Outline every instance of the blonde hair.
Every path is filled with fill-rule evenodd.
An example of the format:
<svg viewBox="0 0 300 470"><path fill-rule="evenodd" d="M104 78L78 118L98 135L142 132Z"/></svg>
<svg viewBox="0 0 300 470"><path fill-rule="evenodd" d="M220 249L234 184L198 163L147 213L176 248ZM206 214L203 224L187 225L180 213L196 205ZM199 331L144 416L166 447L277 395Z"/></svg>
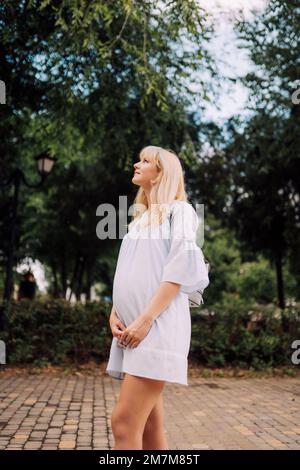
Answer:
<svg viewBox="0 0 300 470"><path fill-rule="evenodd" d="M187 195L185 190L185 186L183 170L181 163L175 152L169 149L164 149L160 147L151 145L145 147L141 150L139 155L141 158L145 157L150 161L155 163L158 168L158 173L157 178L151 181L152 185L150 192L150 203L151 207L149 210L148 218L143 226L151 225L157 221L159 225L165 220L169 206L173 201L178 200L187 201ZM133 218L127 227L130 228L133 223L139 219L148 208L148 201L144 189L140 187L134 200L133 207Z"/></svg>

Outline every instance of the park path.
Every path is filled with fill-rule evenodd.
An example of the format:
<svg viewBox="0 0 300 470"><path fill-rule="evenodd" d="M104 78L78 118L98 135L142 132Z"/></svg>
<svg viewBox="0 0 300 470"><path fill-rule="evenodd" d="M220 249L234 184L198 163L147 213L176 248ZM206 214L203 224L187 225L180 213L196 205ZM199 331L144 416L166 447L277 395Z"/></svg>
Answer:
<svg viewBox="0 0 300 470"><path fill-rule="evenodd" d="M189 378L189 387L167 383L164 390L165 416L165 427L170 449L204 450L209 449L300 449L300 377L240 378L221 378L215 377L206 379L200 378ZM69 374L23 374L11 375L6 373L0 375L0 449L87 449L108 450L113 447L113 438L110 426L110 415L118 397L121 381L110 377L103 372L96 375L79 373Z"/></svg>

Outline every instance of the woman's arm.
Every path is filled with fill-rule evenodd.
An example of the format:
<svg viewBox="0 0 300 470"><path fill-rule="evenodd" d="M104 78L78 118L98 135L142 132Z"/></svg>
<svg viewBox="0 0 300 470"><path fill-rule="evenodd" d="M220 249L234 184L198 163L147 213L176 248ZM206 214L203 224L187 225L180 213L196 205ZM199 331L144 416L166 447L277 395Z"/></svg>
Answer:
<svg viewBox="0 0 300 470"><path fill-rule="evenodd" d="M162 282L146 308L121 334L119 339L121 344L128 347L137 347L139 343L143 340L150 330L155 319L166 309L178 292L180 288L180 284L167 281Z"/></svg>
<svg viewBox="0 0 300 470"><path fill-rule="evenodd" d="M113 316L116 312L116 309L114 304L112 305L111 314L109 315Z"/></svg>
<svg viewBox="0 0 300 470"><path fill-rule="evenodd" d="M119 317L118 317L115 305L113 303L111 311L109 318L109 322L110 324L114 324L119 321L120 321Z"/></svg>
<svg viewBox="0 0 300 470"><path fill-rule="evenodd" d="M115 319L120 320L120 319L116 310L116 308L114 304L113 303L110 315L110 319L113 319L111 318Z"/></svg>
<svg viewBox="0 0 300 470"><path fill-rule="evenodd" d="M176 296L181 286L181 284L165 281L161 282L159 287L149 303L141 315L146 319L152 322L165 310Z"/></svg>

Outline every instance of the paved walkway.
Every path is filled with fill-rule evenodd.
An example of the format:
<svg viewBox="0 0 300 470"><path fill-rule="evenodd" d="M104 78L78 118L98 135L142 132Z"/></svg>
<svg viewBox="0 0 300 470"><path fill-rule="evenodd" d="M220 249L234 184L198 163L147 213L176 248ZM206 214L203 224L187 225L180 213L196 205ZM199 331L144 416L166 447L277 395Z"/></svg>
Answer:
<svg viewBox="0 0 300 470"><path fill-rule="evenodd" d="M271 378L189 378L189 387L167 383L164 390L165 416L165 427L170 449L300 449L300 378ZM11 375L6 372L0 376L0 449L92 449L105 450L113 448L113 438L110 427L110 414L117 399L121 382L108 376L102 372L96 375L77 373L69 375L61 374L45 374L35 375L29 374Z"/></svg>

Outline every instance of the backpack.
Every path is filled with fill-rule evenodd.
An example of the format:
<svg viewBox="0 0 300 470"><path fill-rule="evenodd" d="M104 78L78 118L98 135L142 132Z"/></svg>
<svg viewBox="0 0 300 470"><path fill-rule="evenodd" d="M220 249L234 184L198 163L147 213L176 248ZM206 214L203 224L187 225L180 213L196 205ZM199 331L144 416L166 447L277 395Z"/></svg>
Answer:
<svg viewBox="0 0 300 470"><path fill-rule="evenodd" d="M200 305L204 303L203 296L204 289L198 289L188 294L189 306L191 308L199 307ZM204 257L204 261L207 271L207 275L209 272L210 268L210 264L208 260ZM170 224L171 226L171 221L172 211L170 211L169 216L168 214Z"/></svg>

